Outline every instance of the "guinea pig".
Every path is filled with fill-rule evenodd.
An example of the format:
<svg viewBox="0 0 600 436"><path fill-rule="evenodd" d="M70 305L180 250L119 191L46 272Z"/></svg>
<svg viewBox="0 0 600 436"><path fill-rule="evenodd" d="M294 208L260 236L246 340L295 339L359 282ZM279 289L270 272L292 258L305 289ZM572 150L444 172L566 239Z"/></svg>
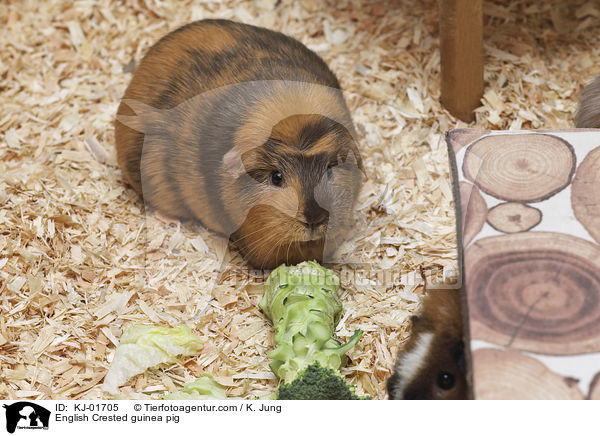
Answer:
<svg viewBox="0 0 600 436"><path fill-rule="evenodd" d="M468 390L466 376L466 363L464 347L463 328L460 294L458 290L448 289L444 290L432 290L424 297L422 314L412 318L412 328L411 335L405 347L399 353L393 373L387 381L387 388L389 399L438 399L468 399Z"/></svg>
<svg viewBox="0 0 600 436"><path fill-rule="evenodd" d="M582 94L575 120L577 128L600 128L600 75L584 89Z"/></svg>
<svg viewBox="0 0 600 436"><path fill-rule="evenodd" d="M352 222L352 212L361 183L362 166L354 126L337 78L320 57L298 41L275 31L225 20L201 20L184 26L165 36L151 47L137 68L118 108L115 130L117 157L126 181L143 199L146 206L165 217L187 222L199 222L210 230L227 237L253 267L271 269L283 263L294 264L306 260L325 261L344 238Z"/></svg>

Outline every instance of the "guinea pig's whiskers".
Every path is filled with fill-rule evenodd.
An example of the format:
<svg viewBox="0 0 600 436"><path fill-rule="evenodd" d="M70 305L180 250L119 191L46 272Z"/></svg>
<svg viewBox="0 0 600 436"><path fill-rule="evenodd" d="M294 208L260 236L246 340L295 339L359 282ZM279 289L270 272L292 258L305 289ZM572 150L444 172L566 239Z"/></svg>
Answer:
<svg viewBox="0 0 600 436"><path fill-rule="evenodd" d="M276 254L275 254L274 258L277 259L278 259L279 251L281 249L282 245L278 245L277 248ZM265 260L261 265L261 269L264 269L265 265L265 261L266 262Z"/></svg>
<svg viewBox="0 0 600 436"><path fill-rule="evenodd" d="M235 244L241 242L250 238L254 235L260 233L265 233L269 235L268 240L276 239L280 236L277 231L279 227L276 223L268 226L260 228L252 232L245 234L237 239L231 241ZM264 243L267 239L261 238L248 245L247 247L260 243Z"/></svg>
<svg viewBox="0 0 600 436"><path fill-rule="evenodd" d="M294 243L295 242L291 242L288 244L288 248L286 254L286 263L285 261L286 265L289 261L289 253L290 249Z"/></svg>
<svg viewBox="0 0 600 436"><path fill-rule="evenodd" d="M278 227L274 225L268 227L259 229L255 231L245 235L237 240L235 242L241 241L250 237L255 234L260 233L267 233L269 237L255 240L255 241L248 245L248 247L261 243L275 239L279 236L275 231Z"/></svg>
<svg viewBox="0 0 600 436"><path fill-rule="evenodd" d="M259 230L262 232L266 232L270 235L266 238L263 238L256 240L245 246L246 251L249 255L253 255L259 253L260 247L267 246L274 242L278 239L279 235L274 231L278 226L271 226L271 227L264 229ZM247 235L240 239L240 240L244 239L253 234L251 233Z"/></svg>
<svg viewBox="0 0 600 436"><path fill-rule="evenodd" d="M260 232L264 232L265 231L264 227L244 235L237 239L232 241L233 243L237 243L255 234ZM271 230L276 226L271 226L273 227L267 229L267 230Z"/></svg>
<svg viewBox="0 0 600 436"><path fill-rule="evenodd" d="M256 250L257 253L260 248L272 245L272 242L276 242L277 238L278 237L274 236L268 238L255 241L254 247L249 253L253 254ZM277 251L275 257L277 260L277 256L282 246L281 244L277 244ZM261 265L261 269L265 269L265 263L269 260L264 260Z"/></svg>
<svg viewBox="0 0 600 436"><path fill-rule="evenodd" d="M282 246L280 244L279 246L278 244L277 249L275 256L275 259L278 259L279 253L280 250ZM263 264L264 266L264 263Z"/></svg>

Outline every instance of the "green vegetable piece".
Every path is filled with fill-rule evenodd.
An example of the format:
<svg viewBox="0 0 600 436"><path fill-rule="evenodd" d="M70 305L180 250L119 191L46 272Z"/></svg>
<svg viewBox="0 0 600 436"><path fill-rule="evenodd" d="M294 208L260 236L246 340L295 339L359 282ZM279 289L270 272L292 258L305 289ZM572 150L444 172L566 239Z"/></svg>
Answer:
<svg viewBox="0 0 600 436"><path fill-rule="evenodd" d="M212 376L208 373L203 374L194 381L184 385L182 390L165 395L164 400L223 400L227 399L226 391L225 387L216 382Z"/></svg>
<svg viewBox="0 0 600 436"><path fill-rule="evenodd" d="M118 387L127 382L131 377L159 364L174 361L178 355L192 355L198 352L202 347L202 343L199 337L185 324L175 328L147 325L129 325L121 336L120 343L116 350L110 367L104 380L103 389L108 392L114 394L118 393Z"/></svg>
<svg viewBox="0 0 600 436"><path fill-rule="evenodd" d="M303 370L296 379L289 383L280 386L277 399L280 400L351 400L368 399L368 397L359 397L354 392L354 387L347 384L343 378L335 371L329 368L324 368L318 363L313 363Z"/></svg>
<svg viewBox="0 0 600 436"><path fill-rule="evenodd" d="M323 267L315 262L303 262L295 266L281 265L272 272L265 284L265 291L258 305L274 324L275 332L274 339L274 349L267 354L273 361L270 366L274 373L286 384L295 379L300 372L315 362L338 373L340 368L346 364L346 352L357 344L362 334L360 330L355 331L348 343L343 344L333 338L335 318L343 308L337 293L340 285L339 279L333 271Z"/></svg>

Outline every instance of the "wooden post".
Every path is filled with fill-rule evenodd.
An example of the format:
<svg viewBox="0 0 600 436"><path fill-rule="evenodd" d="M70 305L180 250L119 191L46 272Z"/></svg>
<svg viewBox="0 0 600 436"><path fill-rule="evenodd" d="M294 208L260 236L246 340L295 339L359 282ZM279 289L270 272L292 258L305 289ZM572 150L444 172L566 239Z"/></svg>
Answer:
<svg viewBox="0 0 600 436"><path fill-rule="evenodd" d="M480 105L480 100L483 94L483 0L441 0L440 4L441 100L443 105L455 116L465 121L472 121L474 117L473 110Z"/></svg>

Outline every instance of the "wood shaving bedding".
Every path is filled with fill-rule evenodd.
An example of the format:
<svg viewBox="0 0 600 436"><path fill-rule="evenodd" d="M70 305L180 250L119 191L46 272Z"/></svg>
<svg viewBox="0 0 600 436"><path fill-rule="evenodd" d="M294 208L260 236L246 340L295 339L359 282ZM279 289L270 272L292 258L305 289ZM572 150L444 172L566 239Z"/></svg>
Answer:
<svg viewBox="0 0 600 436"><path fill-rule="evenodd" d="M0 291L0 397L14 399L86 399L111 398L99 388L125 324L190 325L206 344L199 355L146 371L121 390L121 398L157 398L208 371L234 395L246 398L269 397L277 387L265 355L272 345L272 328L257 306L264 276L247 271L241 258L207 230L182 227L146 213L133 192L124 185L115 157L112 121L135 64L159 37L188 22L204 18L227 18L277 29L300 40L322 56L341 80L358 129L367 178L357 204L355 233L339 252L346 263L337 267L343 282L341 295L345 310L335 332L345 341L357 327L366 331L358 346L349 352L350 361L344 373L359 392L382 400L397 351L408 337L408 318L418 311L423 287L422 271L431 280L456 280L456 248L454 215L444 134L450 128L468 126L454 119L439 104L438 3L432 0L294 2L286 0L177 2L168 0L45 2L26 0L0 3L0 106ZM571 126L579 91L600 69L600 8L592 2L579 0L490 0L485 2L485 94L475 124L485 129L564 128Z"/></svg>

